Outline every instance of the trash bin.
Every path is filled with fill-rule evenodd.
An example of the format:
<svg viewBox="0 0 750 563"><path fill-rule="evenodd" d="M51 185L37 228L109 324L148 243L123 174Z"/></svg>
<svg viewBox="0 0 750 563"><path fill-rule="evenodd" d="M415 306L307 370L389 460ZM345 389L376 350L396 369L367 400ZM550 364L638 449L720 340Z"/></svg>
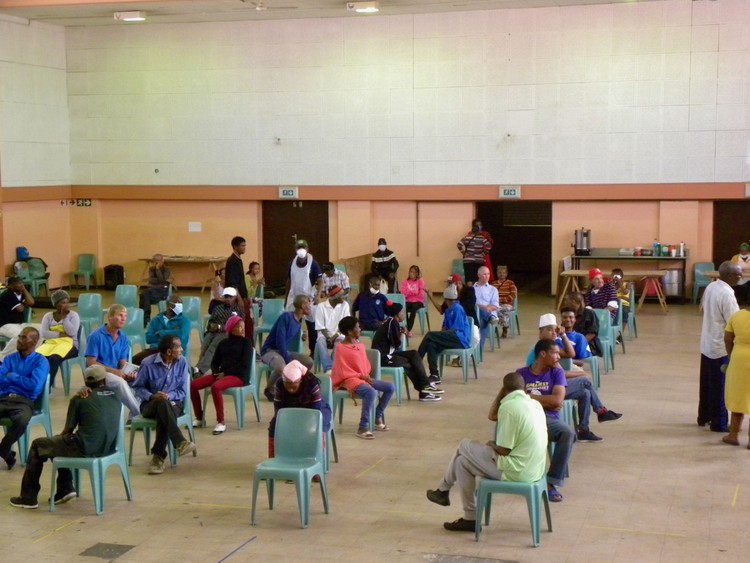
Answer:
<svg viewBox="0 0 750 563"><path fill-rule="evenodd" d="M682 270L669 270L662 279L663 288L665 296L670 297L682 297L681 291L682 293L683 274Z"/></svg>

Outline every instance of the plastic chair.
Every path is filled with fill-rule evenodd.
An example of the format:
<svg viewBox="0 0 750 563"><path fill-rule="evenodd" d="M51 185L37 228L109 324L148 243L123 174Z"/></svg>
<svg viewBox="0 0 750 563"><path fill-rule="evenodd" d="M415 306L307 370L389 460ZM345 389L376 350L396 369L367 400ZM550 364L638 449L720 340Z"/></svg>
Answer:
<svg viewBox="0 0 750 563"><path fill-rule="evenodd" d="M183 316L190 320L191 331L196 330L200 341L202 341L204 333L204 325L201 314L202 306L202 301L200 297L191 297L187 296L182 298L183 306ZM183 343L185 348L187 349L188 345Z"/></svg>
<svg viewBox="0 0 750 563"><path fill-rule="evenodd" d="M510 337L514 338L517 333L520 337L520 324L518 314L518 299L516 296L513 306L513 310L509 312L509 329Z"/></svg>
<svg viewBox="0 0 750 563"><path fill-rule="evenodd" d="M350 278L350 284L349 299L355 293L359 293L359 287L360 287L358 283L352 283ZM341 271L347 275L347 270L345 264L335 264L334 266L337 270Z"/></svg>
<svg viewBox="0 0 750 563"><path fill-rule="evenodd" d="M257 421L260 422L261 418L258 395L256 393L256 385L255 381L256 377L256 353L253 348L251 356L249 384L241 387L234 387L224 390L221 394L230 396L233 398L239 431L244 429L245 404L249 394L253 399ZM203 404L203 417L202 426L206 427L206 406L209 398L212 395L210 386L204 389Z"/></svg>
<svg viewBox="0 0 750 563"><path fill-rule="evenodd" d="M274 324L284 311L285 300L281 299L268 299L263 301L263 311L260 324L256 325L254 329L258 342L258 349L261 349L263 341L263 334L269 334Z"/></svg>
<svg viewBox="0 0 750 563"><path fill-rule="evenodd" d="M443 369L446 357L453 356L459 356L462 362L463 380L465 384L468 383L468 368L469 360L471 360L474 372L475 379L478 379L476 364L476 357L479 352L479 343L475 346L472 345L468 348L445 349L438 354L438 364L440 377L443 378ZM470 334L473 335L474 320L469 317L470 330Z"/></svg>
<svg viewBox="0 0 750 563"><path fill-rule="evenodd" d="M127 308L127 320L125 325L122 330L127 337L132 349L136 344L140 345L142 350L145 350L148 346L145 336L144 325L144 313L142 309L138 308Z"/></svg>
<svg viewBox="0 0 750 563"><path fill-rule="evenodd" d="M538 547L540 543L541 515L541 506L543 501L547 522L548 531L552 532L552 524L548 498L546 477L535 482L529 483L481 479L477 491L477 497L475 533L475 540L479 541L482 530L482 512L484 512L484 525L489 526L492 498L492 494L510 494L523 496L526 500L528 509L532 535L532 540L534 547Z"/></svg>
<svg viewBox="0 0 750 563"><path fill-rule="evenodd" d="M327 433L325 448L325 464L326 472L330 471L330 463L331 449L333 450L334 460L337 464L339 461L339 456L336 441L334 425L331 423L331 427ZM316 376L320 382L321 394L323 399L331 407L333 399L332 382L330 375L319 375L321 376Z"/></svg>
<svg viewBox="0 0 750 563"><path fill-rule="evenodd" d="M630 340L633 340L634 337L638 338L637 332L636 315L636 303L635 284L630 284L629 297L630 306L628 314L627 321L628 335Z"/></svg>
<svg viewBox="0 0 750 563"><path fill-rule="evenodd" d="M62 376L64 392L65 396L69 396L70 392L70 385L72 374L72 365L80 365L82 376L86 368L85 349L86 351L86 332L82 324L79 326L78 339L79 343L78 352L78 356L63 361L60 367L60 371Z"/></svg>
<svg viewBox="0 0 750 563"><path fill-rule="evenodd" d="M579 361L586 362L589 366L591 371L593 383L596 389L600 389L600 372L598 358L597 356L592 355Z"/></svg>
<svg viewBox="0 0 750 563"><path fill-rule="evenodd" d="M96 275L96 260L94 254L79 254L77 269L69 274L70 287L72 288L74 285L78 285L78 276L83 277L86 290L89 291L91 279L95 288L97 284Z"/></svg>
<svg viewBox="0 0 750 563"><path fill-rule="evenodd" d="M115 300L114 302L122 305L129 309L134 309L139 307L138 298L138 289L136 285L121 284L116 287L115 294Z"/></svg>
<svg viewBox="0 0 750 563"><path fill-rule="evenodd" d="M464 270L463 261L462 259L453 259L452 263L451 274L458 274L465 278L465 274Z"/></svg>
<svg viewBox="0 0 750 563"><path fill-rule="evenodd" d="M617 341L617 337L619 334L620 342L622 346L623 353L626 353L625 348L624 340L623 325L622 300L618 297L618 308L616 317L616 321L611 325L612 333L615 344L614 346L616 350Z"/></svg>
<svg viewBox="0 0 750 563"><path fill-rule="evenodd" d="M410 400L410 391L408 387L408 382L405 381L404 372L404 367L380 366L381 378L390 377L393 381L397 406L400 406L402 402L402 387L406 384L406 390L408 399Z"/></svg>
<svg viewBox="0 0 750 563"><path fill-rule="evenodd" d="M100 457L53 457L53 468L51 477L50 512L55 512L54 498L56 493L56 481L57 469L66 468L73 470L75 487L79 497L81 496L80 477L80 470L85 470L89 472L97 516L103 514L106 495L106 475L108 467L115 465L119 466L128 501L132 501L133 496L128 466L125 455L125 443L124 438L125 430L124 421L126 409L123 405L121 411L115 453Z"/></svg>
<svg viewBox="0 0 750 563"><path fill-rule="evenodd" d="M350 397L349 392L345 389L341 389L334 392L334 401L332 405L332 415L335 420L337 410L339 415L339 424L342 424L344 406L346 399ZM367 357L371 367L369 377L375 380L381 380L380 352L376 349L366 349ZM374 427L375 412L376 404L374 401L370 414L370 419L369 430L372 431Z"/></svg>
<svg viewBox="0 0 750 563"><path fill-rule="evenodd" d="M20 262L16 262L14 269L25 285L30 286L30 293L34 296L38 296L42 286L44 286L46 295L49 295L49 287L48 278L49 274L46 273L46 269L43 262L38 258L29 258L28 260ZM16 267L19 263L21 267Z"/></svg>
<svg viewBox="0 0 750 563"><path fill-rule="evenodd" d="M79 295L78 300L78 309L81 325L84 327L87 334L91 334L94 326L100 326L102 323L102 298L101 294L95 293L84 293Z"/></svg>
<svg viewBox="0 0 750 563"><path fill-rule="evenodd" d="M711 278L704 275L704 271L715 271L716 268L713 262L694 262L693 274L694 278L692 300L693 305L697 302L700 289L707 287L712 280ZM633 302L631 300L631 309L633 308L632 305Z"/></svg>
<svg viewBox="0 0 750 563"><path fill-rule="evenodd" d="M295 484L302 528L307 528L309 522L311 489L311 482L315 474L319 476L325 514L329 514L329 509L325 468L322 444L322 414L319 410L300 408L285 408L278 411L275 434L275 457L261 463L256 466L253 478L253 490L251 524L257 526L256 511L258 489L261 480L265 480L269 503L269 509L273 510L275 479L293 480Z"/></svg>
<svg viewBox="0 0 750 563"><path fill-rule="evenodd" d="M43 425L47 437L53 436L51 420L50 397L50 383L48 374L44 387L42 391L35 401L32 415L23 435L18 439L19 461L22 466L26 465L31 442L31 431L34 425ZM0 418L0 423L4 428L5 433L7 433L7 428L12 424L9 418Z"/></svg>
<svg viewBox="0 0 750 563"><path fill-rule="evenodd" d="M417 314L419 321L422 335L426 334L425 327L425 323L427 327L427 331L431 330L428 307L428 303L427 292L429 291L426 286L423 301L423 307L417 310Z"/></svg>
<svg viewBox="0 0 750 563"><path fill-rule="evenodd" d="M136 431L143 431L146 454L150 454L151 434L151 430L156 430L156 420L144 417L143 415L138 415L133 417L131 422L129 451L128 458L128 465L132 465L133 444ZM195 443L195 435L192 423L193 418L192 407L190 397L190 376L186 377L186 394L183 406L183 413L177 417L177 423L178 427L183 427L187 429L191 441ZM177 453L171 441L172 440L168 440L168 450L171 466L177 466ZM197 457L197 450L193 450L193 457Z"/></svg>
<svg viewBox="0 0 750 563"><path fill-rule="evenodd" d="M614 366L615 342L611 325L611 318L609 309L592 309L597 317L599 324L599 329L598 336L602 346L604 359L605 373L608 373L611 364L613 370Z"/></svg>

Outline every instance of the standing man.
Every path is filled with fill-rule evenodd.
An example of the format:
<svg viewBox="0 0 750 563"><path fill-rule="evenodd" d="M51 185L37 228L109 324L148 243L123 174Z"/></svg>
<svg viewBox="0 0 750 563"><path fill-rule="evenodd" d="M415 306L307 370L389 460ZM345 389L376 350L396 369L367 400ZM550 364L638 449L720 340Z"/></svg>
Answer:
<svg viewBox="0 0 750 563"><path fill-rule="evenodd" d="M290 263L288 270L288 276L286 284L287 293L286 304L286 310L291 311L295 310L294 302L295 298L302 295L310 297L312 307L311 312L304 317L307 327L310 353L311 357L314 353L317 334L315 328L315 309L320 300L320 294L323 289L322 270L309 252L308 244L303 238L296 241L296 256Z"/></svg>
<svg viewBox="0 0 750 563"><path fill-rule="evenodd" d="M98 364L103 366L107 373L106 380L107 387L113 390L119 399L130 411L131 417L140 413L139 404L130 386L136 377L135 373L126 373L122 370L128 363L131 352L129 342L126 335L121 330L127 322L127 308L120 304L113 304L108 311L108 319L106 324L93 331L88 339L85 353L87 366Z"/></svg>
<svg viewBox="0 0 750 563"><path fill-rule="evenodd" d="M158 253L153 255L152 259L153 265L149 267L149 273L148 288L140 293L139 302L139 308L143 309L144 313L144 326L148 326L151 316L151 308L153 304L158 304L161 300L166 300L172 280L170 267L166 266L163 255Z"/></svg>
<svg viewBox="0 0 750 563"><path fill-rule="evenodd" d="M105 388L107 372L98 364L85 369L84 381L91 394L85 398L75 395L69 402L65 426L60 435L35 439L31 444L28 461L22 480L20 496L11 498L9 503L15 507L30 509L38 508L38 494L40 490L40 479L44 464L48 460L57 457L100 457L113 453L116 447L120 421L121 405L113 391ZM56 505L64 503L77 497L71 470L66 468L60 468L57 477L57 490L53 500Z"/></svg>
<svg viewBox="0 0 750 563"><path fill-rule="evenodd" d="M11 423L0 443L0 456L6 462L8 470L12 469L16 462L16 454L11 449L13 445L24 433L33 413L34 401L42 392L49 373L49 364L46 358L35 351L40 333L33 327L24 327L17 338L17 351L7 356L0 367L0 418L9 418Z"/></svg>
<svg viewBox="0 0 750 563"><path fill-rule="evenodd" d="M464 275L466 283L470 284L478 280L478 268L486 264L486 259L493 245L492 239L487 232L483 230L481 221L475 218L472 222L472 230L457 243L457 248L461 252L463 257Z"/></svg>
<svg viewBox="0 0 750 563"><path fill-rule="evenodd" d="M245 313L244 317L245 325L245 335L250 342L254 342L254 325L252 307L252 299L249 298L246 282L244 266L242 260L242 256L246 251L246 240L242 237L236 236L231 240L232 254L227 259L225 267L225 288L235 288L237 295L239 304L243 309Z"/></svg>
<svg viewBox="0 0 750 563"><path fill-rule="evenodd" d="M444 522L444 528L451 531L463 531L474 532L476 521L476 477L507 481L532 483L541 479L545 474L547 454L547 431L544 410L538 401L534 401L524 390L525 382L520 374L513 372L504 377L503 386L490 408L488 419L496 423L496 440L485 443L466 439L462 440L447 469L443 480L436 490L427 490L427 499L442 506L450 506L449 491L457 483L460 489L464 516L453 522Z"/></svg>
<svg viewBox="0 0 750 563"><path fill-rule="evenodd" d="M207 373L211 367L214 354L221 341L228 337L225 329L228 322L232 316L236 315L245 320L245 310L239 305L237 291L234 287L226 287L222 293L222 300L214 309L209 319L202 341L199 359L194 369L194 375L199 377Z"/></svg>
<svg viewBox="0 0 750 563"><path fill-rule="evenodd" d="M172 334L161 338L158 348L159 352L143 361L134 384L135 392L142 402L140 408L142 416L156 420L156 434L151 452L152 458L148 473L153 475L163 473L165 460L167 455L167 443L169 439L181 457L197 450L194 443L185 439L177 423L177 419L182 413L185 400L188 377L188 365L182 354L183 350L180 339Z"/></svg>
<svg viewBox="0 0 750 563"><path fill-rule="evenodd" d="M388 293L395 293L397 290L397 281L396 277L399 264L394 252L387 247L386 239L380 238L378 241L378 248L376 252L372 254L371 261L371 272L387 282L388 288Z"/></svg>
<svg viewBox="0 0 750 563"><path fill-rule="evenodd" d="M476 297L476 302L479 312L480 344L483 351L486 338L490 330L490 326L494 327L498 324L499 296L497 288L489 283L490 277L490 270L485 266L481 266L478 270L478 281L474 286L474 290Z"/></svg>
<svg viewBox="0 0 750 563"><path fill-rule="evenodd" d="M700 345L701 358L700 369L700 390L697 423L701 426L709 424L712 432L726 432L728 428L728 416L724 400L724 389L725 375L721 368L729 362L724 339L725 328L728 320L739 308L733 287L742 277L742 268L737 262L725 261L719 267L719 279L709 284L706 288L702 299L703 309L703 318Z"/></svg>

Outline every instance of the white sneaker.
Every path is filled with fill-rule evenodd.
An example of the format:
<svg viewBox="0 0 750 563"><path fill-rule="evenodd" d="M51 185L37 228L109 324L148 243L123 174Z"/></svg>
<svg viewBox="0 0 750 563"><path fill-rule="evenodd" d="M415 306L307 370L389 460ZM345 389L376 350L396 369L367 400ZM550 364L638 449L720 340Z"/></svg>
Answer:
<svg viewBox="0 0 750 563"><path fill-rule="evenodd" d="M430 384L422 389L422 392L426 393L437 394L443 394L445 390L437 388L433 383L430 383Z"/></svg>
<svg viewBox="0 0 750 563"><path fill-rule="evenodd" d="M431 393L420 392L419 402L437 402L442 400L442 397L438 395Z"/></svg>
<svg viewBox="0 0 750 563"><path fill-rule="evenodd" d="M213 431L213 435L218 435L226 431L226 425L223 423L217 423Z"/></svg>
<svg viewBox="0 0 750 563"><path fill-rule="evenodd" d="M198 428L202 427L202 420L200 419L193 419L192 422L192 427L194 428Z"/></svg>
<svg viewBox="0 0 750 563"><path fill-rule="evenodd" d="M489 319L489 323L493 325L497 325L499 322L499 318L495 315L490 315Z"/></svg>

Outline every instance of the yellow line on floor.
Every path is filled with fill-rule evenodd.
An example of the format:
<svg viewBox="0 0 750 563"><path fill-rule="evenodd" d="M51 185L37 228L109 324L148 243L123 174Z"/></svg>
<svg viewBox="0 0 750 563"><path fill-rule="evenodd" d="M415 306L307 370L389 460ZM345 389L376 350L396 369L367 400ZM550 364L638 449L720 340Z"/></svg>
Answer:
<svg viewBox="0 0 750 563"><path fill-rule="evenodd" d="M685 534L681 534L664 532L659 532L643 530L622 528L618 528L598 526L588 526L591 528L609 531L624 532L640 534L654 535L663 536L678 537L682 538L687 537Z"/></svg>
<svg viewBox="0 0 750 563"><path fill-rule="evenodd" d="M376 462L371 466L363 471L356 475L355 478L358 478L364 475L370 471L383 461L386 457L382 457Z"/></svg>
<svg viewBox="0 0 750 563"><path fill-rule="evenodd" d="M741 485L737 484L731 505L733 507L735 507L737 499L739 494L740 486Z"/></svg>
<svg viewBox="0 0 750 563"><path fill-rule="evenodd" d="M49 533L37 539L32 542L34 544L46 539L60 531L74 524L82 522L85 519L82 517L56 528Z"/></svg>

